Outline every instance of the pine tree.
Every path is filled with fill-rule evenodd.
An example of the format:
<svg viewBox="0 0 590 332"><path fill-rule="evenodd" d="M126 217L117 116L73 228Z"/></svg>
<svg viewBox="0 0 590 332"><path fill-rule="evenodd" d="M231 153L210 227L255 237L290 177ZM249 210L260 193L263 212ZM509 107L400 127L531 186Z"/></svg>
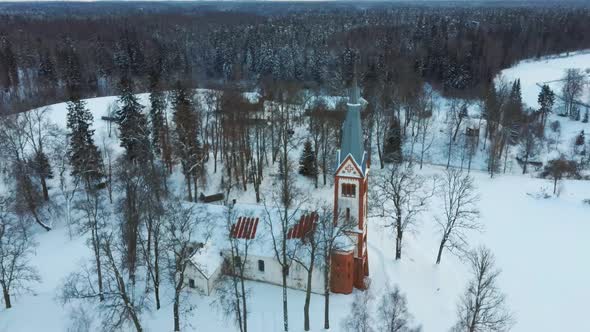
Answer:
<svg viewBox="0 0 590 332"><path fill-rule="evenodd" d="M102 158L97 146L95 144L93 138L94 130L90 129L93 119L92 115L85 105L85 102L81 100L73 100L67 103L68 112L67 119L67 127L69 131L70 145L68 151L69 160L72 167L72 176L81 177L88 188L92 185L97 183L103 177L102 164Z"/></svg>
<svg viewBox="0 0 590 332"><path fill-rule="evenodd" d="M583 146L585 143L585 134L583 129L576 138L575 143L576 146Z"/></svg>
<svg viewBox="0 0 590 332"><path fill-rule="evenodd" d="M392 162L399 163L402 161L402 144L401 129L399 121L396 117L391 122L388 130L385 136L384 149L384 160L388 162Z"/></svg>
<svg viewBox="0 0 590 332"><path fill-rule="evenodd" d="M314 153L311 141L307 140L304 144L304 148L300 159L299 172L302 175L313 178L317 175L317 163L315 153Z"/></svg>
<svg viewBox="0 0 590 332"><path fill-rule="evenodd" d="M164 128L165 124L164 117L164 113L166 109L166 102L165 97L160 88L160 73L155 70L150 74L150 93L149 97L151 106L150 111L150 117L152 136L152 142L156 153L160 154L163 145L165 140L165 133Z"/></svg>
<svg viewBox="0 0 590 332"><path fill-rule="evenodd" d="M191 180L194 180L195 192L194 198L196 199L197 193L197 180L202 170L202 151L200 143L198 139L198 131L199 127L198 118L192 100L192 94L178 81L174 92L173 107L174 110L173 118L176 128L176 153L181 162L183 173L186 180L189 200L193 199L191 184Z"/></svg>
<svg viewBox="0 0 590 332"><path fill-rule="evenodd" d="M544 130L548 116L552 111L553 106L555 101L555 97L554 93L546 83L542 87L538 97L539 111L541 114L541 122L543 130Z"/></svg>
<svg viewBox="0 0 590 332"><path fill-rule="evenodd" d="M142 112L143 106L138 102L137 97L133 94L131 81L125 76L121 79L120 86L120 90L121 94L118 100L120 107L116 115L119 126L120 145L126 150L126 156L128 160L140 163L148 161L151 153L149 137L149 131L146 117Z"/></svg>
<svg viewBox="0 0 590 332"><path fill-rule="evenodd" d="M33 170L38 177L42 177L46 179L53 179L53 171L51 165L47 156L45 152L40 151L34 155L29 161L30 168Z"/></svg>
<svg viewBox="0 0 590 332"><path fill-rule="evenodd" d="M507 127L511 127L521 121L523 113L523 106L521 92L520 79L516 79L513 83L509 99L509 103L506 112L507 113L503 118L503 125Z"/></svg>

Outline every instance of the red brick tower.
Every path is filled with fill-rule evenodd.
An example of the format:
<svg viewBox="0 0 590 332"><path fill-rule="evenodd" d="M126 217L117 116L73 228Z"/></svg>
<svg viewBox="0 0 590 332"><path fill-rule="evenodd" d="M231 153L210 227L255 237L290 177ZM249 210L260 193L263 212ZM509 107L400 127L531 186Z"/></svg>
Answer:
<svg viewBox="0 0 590 332"><path fill-rule="evenodd" d="M331 290L336 293L351 293L353 288L366 289L364 279L369 273L367 246L367 217L368 175L369 169L368 154L364 151L363 146L360 112L362 107L358 88L355 83L349 92L346 118L343 125L341 148L337 154L337 169L335 174L334 205L335 215L353 221L357 227L348 233L350 240L350 245L339 246L332 254L331 285Z"/></svg>

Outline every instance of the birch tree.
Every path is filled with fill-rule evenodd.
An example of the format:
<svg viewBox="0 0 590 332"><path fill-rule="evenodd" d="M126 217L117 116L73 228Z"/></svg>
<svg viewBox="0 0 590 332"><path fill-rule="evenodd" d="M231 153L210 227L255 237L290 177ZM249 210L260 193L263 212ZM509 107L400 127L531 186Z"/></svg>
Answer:
<svg viewBox="0 0 590 332"><path fill-rule="evenodd" d="M502 293L497 284L500 270L496 268L494 254L487 248L481 247L471 252L468 256L472 274L472 278L458 304L458 320L453 329L454 332L498 332L509 331L514 323L514 317L507 307L506 300L506 296Z"/></svg>
<svg viewBox="0 0 590 332"><path fill-rule="evenodd" d="M35 243L25 220L19 219L10 211L11 201L6 197L0 195L0 285L2 291L5 308L9 310L12 306L12 295L31 291L30 286L41 281L40 276L36 269L31 263L30 259L35 253L36 242Z"/></svg>
<svg viewBox="0 0 590 332"><path fill-rule="evenodd" d="M439 195L443 203L444 209L442 216L437 216L435 220L441 234L441 239L436 260L436 264L440 263L443 251L445 248L454 254L459 255L465 254L468 249L467 232L471 230L480 230L482 227L478 221L479 213L477 206L479 199L472 178L468 175L457 169L447 169L444 175L439 193Z"/></svg>
<svg viewBox="0 0 590 332"><path fill-rule="evenodd" d="M405 164L391 166L385 171L378 175L375 184L375 189L372 193L373 210L386 219L386 223L385 227L393 229L396 237L396 248L395 246L396 259L401 259L402 255L402 243L405 232L416 228L420 214L426 210L428 201L434 194L434 189L435 179L432 180L433 184L429 185L426 178L415 173L412 167Z"/></svg>

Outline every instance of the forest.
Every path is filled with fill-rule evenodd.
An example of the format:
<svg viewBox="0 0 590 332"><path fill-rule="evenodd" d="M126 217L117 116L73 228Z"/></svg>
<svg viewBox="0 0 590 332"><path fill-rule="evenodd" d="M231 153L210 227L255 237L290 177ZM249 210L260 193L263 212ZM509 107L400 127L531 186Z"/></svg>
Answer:
<svg viewBox="0 0 590 332"><path fill-rule="evenodd" d="M193 87L235 85L241 88L258 86L262 80L292 82L307 88L329 92L340 91L349 83L352 68L364 76L372 70L393 84L400 86L400 92L409 98L422 81L429 82L445 93L473 98L482 95L498 71L523 59L590 47L589 8L578 2L557 2L544 5L525 2L496 2L474 6L466 4L444 5L425 2L414 5L405 3L367 3L362 6L346 3L215 3L157 4L148 6L100 2L85 6L78 4L0 4L0 112L13 112L67 100L69 85L76 84L83 98L115 94L120 77L125 76L134 81L134 91L147 92L150 74L157 73L164 88L171 88L178 79Z"/></svg>

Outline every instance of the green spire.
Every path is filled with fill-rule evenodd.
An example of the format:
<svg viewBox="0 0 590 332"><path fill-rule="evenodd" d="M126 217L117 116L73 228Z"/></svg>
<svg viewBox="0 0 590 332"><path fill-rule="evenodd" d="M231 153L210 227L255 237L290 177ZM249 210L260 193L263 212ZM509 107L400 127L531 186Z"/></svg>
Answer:
<svg viewBox="0 0 590 332"><path fill-rule="evenodd" d="M362 140L362 132L360 112L361 111L360 96L359 89L355 79L353 82L352 87L348 89L349 95L347 105L347 111L345 120L342 129L342 136L341 147L338 161L339 165L344 161L349 154L353 157L354 161L364 170L364 165L365 161L363 160L364 154Z"/></svg>

